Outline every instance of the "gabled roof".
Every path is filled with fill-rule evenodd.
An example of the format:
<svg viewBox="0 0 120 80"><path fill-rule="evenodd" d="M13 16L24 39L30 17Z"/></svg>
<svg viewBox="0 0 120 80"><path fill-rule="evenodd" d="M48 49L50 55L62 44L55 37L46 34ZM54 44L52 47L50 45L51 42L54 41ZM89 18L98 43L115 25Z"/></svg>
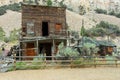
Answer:
<svg viewBox="0 0 120 80"><path fill-rule="evenodd" d="M83 47L84 44L89 44L87 45L91 44L90 45L100 46L104 46L108 47L106 46L116 47L115 43L114 45L113 42L109 41L99 41L95 39L93 39L89 37L84 37L84 39L83 37L79 43L74 46L77 47ZM83 42L83 43L82 44L82 42Z"/></svg>
<svg viewBox="0 0 120 80"><path fill-rule="evenodd" d="M99 46L107 46L116 47L115 43L114 45L113 42L109 41L108 41L96 41Z"/></svg>

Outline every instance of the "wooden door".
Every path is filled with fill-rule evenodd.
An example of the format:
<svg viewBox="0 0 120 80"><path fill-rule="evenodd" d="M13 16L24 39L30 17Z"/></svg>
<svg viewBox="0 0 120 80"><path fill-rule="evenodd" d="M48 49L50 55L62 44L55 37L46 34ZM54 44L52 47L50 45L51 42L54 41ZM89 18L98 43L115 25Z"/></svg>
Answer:
<svg viewBox="0 0 120 80"><path fill-rule="evenodd" d="M35 50L34 47L35 49L34 43L27 43L26 50L26 56L36 56ZM26 58L30 60L34 58Z"/></svg>

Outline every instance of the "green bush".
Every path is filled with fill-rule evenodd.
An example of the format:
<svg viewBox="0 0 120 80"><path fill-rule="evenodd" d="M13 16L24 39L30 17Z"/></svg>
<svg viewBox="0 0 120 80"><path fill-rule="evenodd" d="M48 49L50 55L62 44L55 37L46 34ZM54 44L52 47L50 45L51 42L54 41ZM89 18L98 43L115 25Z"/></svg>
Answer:
<svg viewBox="0 0 120 80"><path fill-rule="evenodd" d="M8 43L10 41L9 37L5 37L4 40L4 42Z"/></svg>
<svg viewBox="0 0 120 80"><path fill-rule="evenodd" d="M59 48L59 53L57 53L57 56L61 56L66 58L67 59L71 58L72 57L78 57L79 56L79 52L76 50L70 47L64 47L63 43L61 43L58 48Z"/></svg>
<svg viewBox="0 0 120 80"><path fill-rule="evenodd" d="M10 32L10 36L9 40L11 41L15 41L18 40L19 34L20 29L16 30L18 29L15 29Z"/></svg>
<svg viewBox="0 0 120 80"><path fill-rule="evenodd" d="M20 11L21 9L21 8L20 4L16 3L12 4L11 4L7 6L7 9L14 11Z"/></svg>
<svg viewBox="0 0 120 80"><path fill-rule="evenodd" d="M116 17L120 18L120 13L119 13L115 15L117 16Z"/></svg>
<svg viewBox="0 0 120 80"><path fill-rule="evenodd" d="M102 9L96 9L96 11L95 9L96 13L103 14L107 14L107 11Z"/></svg>
<svg viewBox="0 0 120 80"><path fill-rule="evenodd" d="M0 7L0 15L4 15L6 13L6 9L4 7Z"/></svg>
<svg viewBox="0 0 120 80"><path fill-rule="evenodd" d="M63 2L65 1L63 0L59 2L59 5L62 7L66 7L66 6Z"/></svg>
<svg viewBox="0 0 120 80"><path fill-rule="evenodd" d="M0 27L0 40L4 41L5 35L5 33L2 27Z"/></svg>
<svg viewBox="0 0 120 80"><path fill-rule="evenodd" d="M116 36L120 36L120 28L118 26L111 24L110 24L107 22L102 21L94 27L90 29L85 31L85 36L92 36L90 35L95 36L103 36L110 35L114 34Z"/></svg>
<svg viewBox="0 0 120 80"><path fill-rule="evenodd" d="M34 58L33 62L28 62L30 63L24 62L16 62L16 67L15 65L16 69L17 70L22 70L35 69L44 69L45 68L44 64L40 58L38 59L39 58ZM14 69L14 67L10 67L8 71L13 71ZM41 66L40 67L40 65L41 65Z"/></svg>
<svg viewBox="0 0 120 80"><path fill-rule="evenodd" d="M120 13L116 13L113 11L112 11L108 13L110 14L108 15L112 15L117 17L120 18Z"/></svg>
<svg viewBox="0 0 120 80"><path fill-rule="evenodd" d="M18 11L22 10L21 9L20 3L15 3L13 4L5 5L0 7L0 15L4 15L6 12L6 10Z"/></svg>
<svg viewBox="0 0 120 80"><path fill-rule="evenodd" d="M107 14L115 16L117 14L113 11L112 11Z"/></svg>
<svg viewBox="0 0 120 80"><path fill-rule="evenodd" d="M47 0L47 6L52 6L52 1L51 0Z"/></svg>

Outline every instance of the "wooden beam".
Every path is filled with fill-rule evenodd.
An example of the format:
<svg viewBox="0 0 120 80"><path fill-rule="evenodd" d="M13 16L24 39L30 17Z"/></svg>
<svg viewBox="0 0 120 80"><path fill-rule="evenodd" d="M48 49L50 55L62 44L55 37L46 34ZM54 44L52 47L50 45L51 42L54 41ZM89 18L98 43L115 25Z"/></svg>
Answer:
<svg viewBox="0 0 120 80"><path fill-rule="evenodd" d="M36 42L37 48L36 46L37 50L37 55L39 55L39 43L37 39Z"/></svg>

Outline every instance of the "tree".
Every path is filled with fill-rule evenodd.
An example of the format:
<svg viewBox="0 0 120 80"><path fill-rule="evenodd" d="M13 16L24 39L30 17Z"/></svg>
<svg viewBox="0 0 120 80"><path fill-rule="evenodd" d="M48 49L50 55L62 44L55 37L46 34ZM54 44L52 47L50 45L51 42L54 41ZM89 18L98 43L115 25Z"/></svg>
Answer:
<svg viewBox="0 0 120 80"><path fill-rule="evenodd" d="M84 36L85 32L84 24L84 20L82 20L82 22L81 33L80 31L81 36Z"/></svg>
<svg viewBox="0 0 120 80"><path fill-rule="evenodd" d="M81 36L84 36L85 33L85 29L83 25L81 28Z"/></svg>
<svg viewBox="0 0 120 80"><path fill-rule="evenodd" d="M52 6L52 1L51 0L47 0L47 4L48 6Z"/></svg>

